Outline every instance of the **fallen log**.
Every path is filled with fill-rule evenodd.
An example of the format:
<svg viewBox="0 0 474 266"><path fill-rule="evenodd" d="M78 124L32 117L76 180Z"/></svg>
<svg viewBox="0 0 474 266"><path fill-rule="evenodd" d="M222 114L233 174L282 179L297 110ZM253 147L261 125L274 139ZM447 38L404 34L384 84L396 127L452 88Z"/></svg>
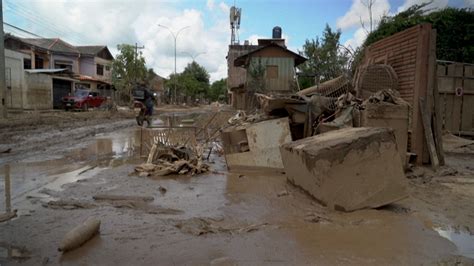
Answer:
<svg viewBox="0 0 474 266"><path fill-rule="evenodd" d="M58 251L63 252L69 251L77 248L81 246L99 232L100 228L100 220L94 219L95 218L90 218L70 231L65 235L59 246Z"/></svg>

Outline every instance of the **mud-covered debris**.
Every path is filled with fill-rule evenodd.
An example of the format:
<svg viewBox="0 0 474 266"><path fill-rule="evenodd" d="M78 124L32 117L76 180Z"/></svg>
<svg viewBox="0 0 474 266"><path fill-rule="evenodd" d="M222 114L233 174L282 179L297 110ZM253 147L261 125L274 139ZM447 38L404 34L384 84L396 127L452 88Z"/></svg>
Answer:
<svg viewBox="0 0 474 266"><path fill-rule="evenodd" d="M4 214L0 214L0 222L8 221L8 220L12 219L17 216L17 210L12 210L14 211L3 213Z"/></svg>
<svg viewBox="0 0 474 266"><path fill-rule="evenodd" d="M98 194L94 196L93 195L93 199L98 201L102 200L107 201L141 201L146 202L155 200L154 199L154 197L148 196L138 196L122 195L102 194Z"/></svg>
<svg viewBox="0 0 474 266"><path fill-rule="evenodd" d="M13 150L10 148L7 149L2 151L0 151L0 153L5 154L5 153L9 153Z"/></svg>
<svg viewBox="0 0 474 266"><path fill-rule="evenodd" d="M27 260L31 258L31 252L24 246L14 246L0 241L0 250L2 250L2 252L0 252L0 262L2 262L4 258L5 259L9 260L14 260L21 263L22 262Z"/></svg>
<svg viewBox="0 0 474 266"><path fill-rule="evenodd" d="M160 185L158 189L161 194L165 194L167 191L167 189L165 187L161 186Z"/></svg>
<svg viewBox="0 0 474 266"><path fill-rule="evenodd" d="M238 263L228 257L220 257L222 258L217 258L211 261L210 264L212 266L231 266L238 265Z"/></svg>
<svg viewBox="0 0 474 266"><path fill-rule="evenodd" d="M135 168L135 172L141 176L163 176L172 174L187 175L195 175L207 172L209 171L209 166L201 161L196 159L188 160L180 160L171 162L164 160L159 160L154 163L152 168L149 164L144 164L147 166L139 165Z"/></svg>
<svg viewBox="0 0 474 266"><path fill-rule="evenodd" d="M196 217L186 220L176 221L175 227L179 229L184 233L190 234L198 236L208 234L224 233L235 234L247 233L259 230L261 228L268 225L268 223L254 224L235 227L226 227L218 224L216 220L209 218Z"/></svg>
<svg viewBox="0 0 474 266"><path fill-rule="evenodd" d="M75 249L79 247L89 240L95 235L99 233L101 221L91 217L81 224L80 224L66 234L61 242L59 246L58 251L64 252Z"/></svg>
<svg viewBox="0 0 474 266"><path fill-rule="evenodd" d="M329 218L315 213L307 213L304 219L306 222L317 223L330 223L334 222Z"/></svg>
<svg viewBox="0 0 474 266"><path fill-rule="evenodd" d="M67 210L80 209L88 209L96 207L96 205L92 203L85 201L76 200L72 199L62 199L60 200L53 200L42 204L43 207L53 209L63 209Z"/></svg>
<svg viewBox="0 0 474 266"><path fill-rule="evenodd" d="M442 176L454 176L459 173L458 172L456 169L449 167L443 167L443 168L439 170L439 175Z"/></svg>
<svg viewBox="0 0 474 266"><path fill-rule="evenodd" d="M284 191L280 191L277 195L279 197L288 196L289 194L290 193L286 190L282 190Z"/></svg>
<svg viewBox="0 0 474 266"><path fill-rule="evenodd" d="M163 176L172 174L187 175L197 175L209 171L209 165L202 162L203 148L201 145L197 144L192 147L182 146L164 146L159 141L155 141L148 157L148 161L135 167L135 173L141 177L152 176Z"/></svg>
<svg viewBox="0 0 474 266"><path fill-rule="evenodd" d="M142 201L116 201L118 202L113 202L112 205L116 208L124 208L143 211L150 214L164 214L175 215L184 213L182 210L167 208L150 204L146 203Z"/></svg>
<svg viewBox="0 0 474 266"><path fill-rule="evenodd" d="M50 196L54 198L59 198L60 196L60 192L47 188L44 188L40 190L39 193L44 194Z"/></svg>
<svg viewBox="0 0 474 266"><path fill-rule="evenodd" d="M237 230L238 233L242 233L247 232L245 233L256 231L263 227L268 225L268 223L263 223L259 224L254 224L241 228Z"/></svg>

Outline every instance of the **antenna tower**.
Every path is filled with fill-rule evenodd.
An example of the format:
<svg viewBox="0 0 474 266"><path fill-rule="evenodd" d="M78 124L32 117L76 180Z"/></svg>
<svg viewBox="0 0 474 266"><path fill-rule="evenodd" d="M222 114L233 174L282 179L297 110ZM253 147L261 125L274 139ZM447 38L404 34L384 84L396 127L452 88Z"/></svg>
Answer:
<svg viewBox="0 0 474 266"><path fill-rule="evenodd" d="M240 27L241 12L241 8L237 8L235 5L230 8L230 16L231 36L231 45L238 44L239 44L239 40L238 31Z"/></svg>

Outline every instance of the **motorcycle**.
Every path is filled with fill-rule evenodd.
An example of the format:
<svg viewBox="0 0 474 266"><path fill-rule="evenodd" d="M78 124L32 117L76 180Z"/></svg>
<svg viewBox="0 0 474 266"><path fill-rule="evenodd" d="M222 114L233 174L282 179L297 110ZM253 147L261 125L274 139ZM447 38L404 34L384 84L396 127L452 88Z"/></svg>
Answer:
<svg viewBox="0 0 474 266"><path fill-rule="evenodd" d="M146 121L149 127L151 124L151 116L147 113L147 109L144 103L140 101L135 100L134 103L134 112L135 110L137 124L140 126L143 126L145 121Z"/></svg>

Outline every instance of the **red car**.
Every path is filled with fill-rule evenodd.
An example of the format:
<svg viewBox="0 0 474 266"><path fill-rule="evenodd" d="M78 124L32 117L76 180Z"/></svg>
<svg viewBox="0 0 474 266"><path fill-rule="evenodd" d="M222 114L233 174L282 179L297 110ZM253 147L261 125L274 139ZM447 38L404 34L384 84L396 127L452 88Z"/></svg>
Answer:
<svg viewBox="0 0 474 266"><path fill-rule="evenodd" d="M94 92L87 90L76 90L73 96L66 96L62 98L62 102L65 110L74 109L88 110L88 108L93 107L95 108L101 106L104 101L106 101L106 97L100 96L98 92Z"/></svg>

